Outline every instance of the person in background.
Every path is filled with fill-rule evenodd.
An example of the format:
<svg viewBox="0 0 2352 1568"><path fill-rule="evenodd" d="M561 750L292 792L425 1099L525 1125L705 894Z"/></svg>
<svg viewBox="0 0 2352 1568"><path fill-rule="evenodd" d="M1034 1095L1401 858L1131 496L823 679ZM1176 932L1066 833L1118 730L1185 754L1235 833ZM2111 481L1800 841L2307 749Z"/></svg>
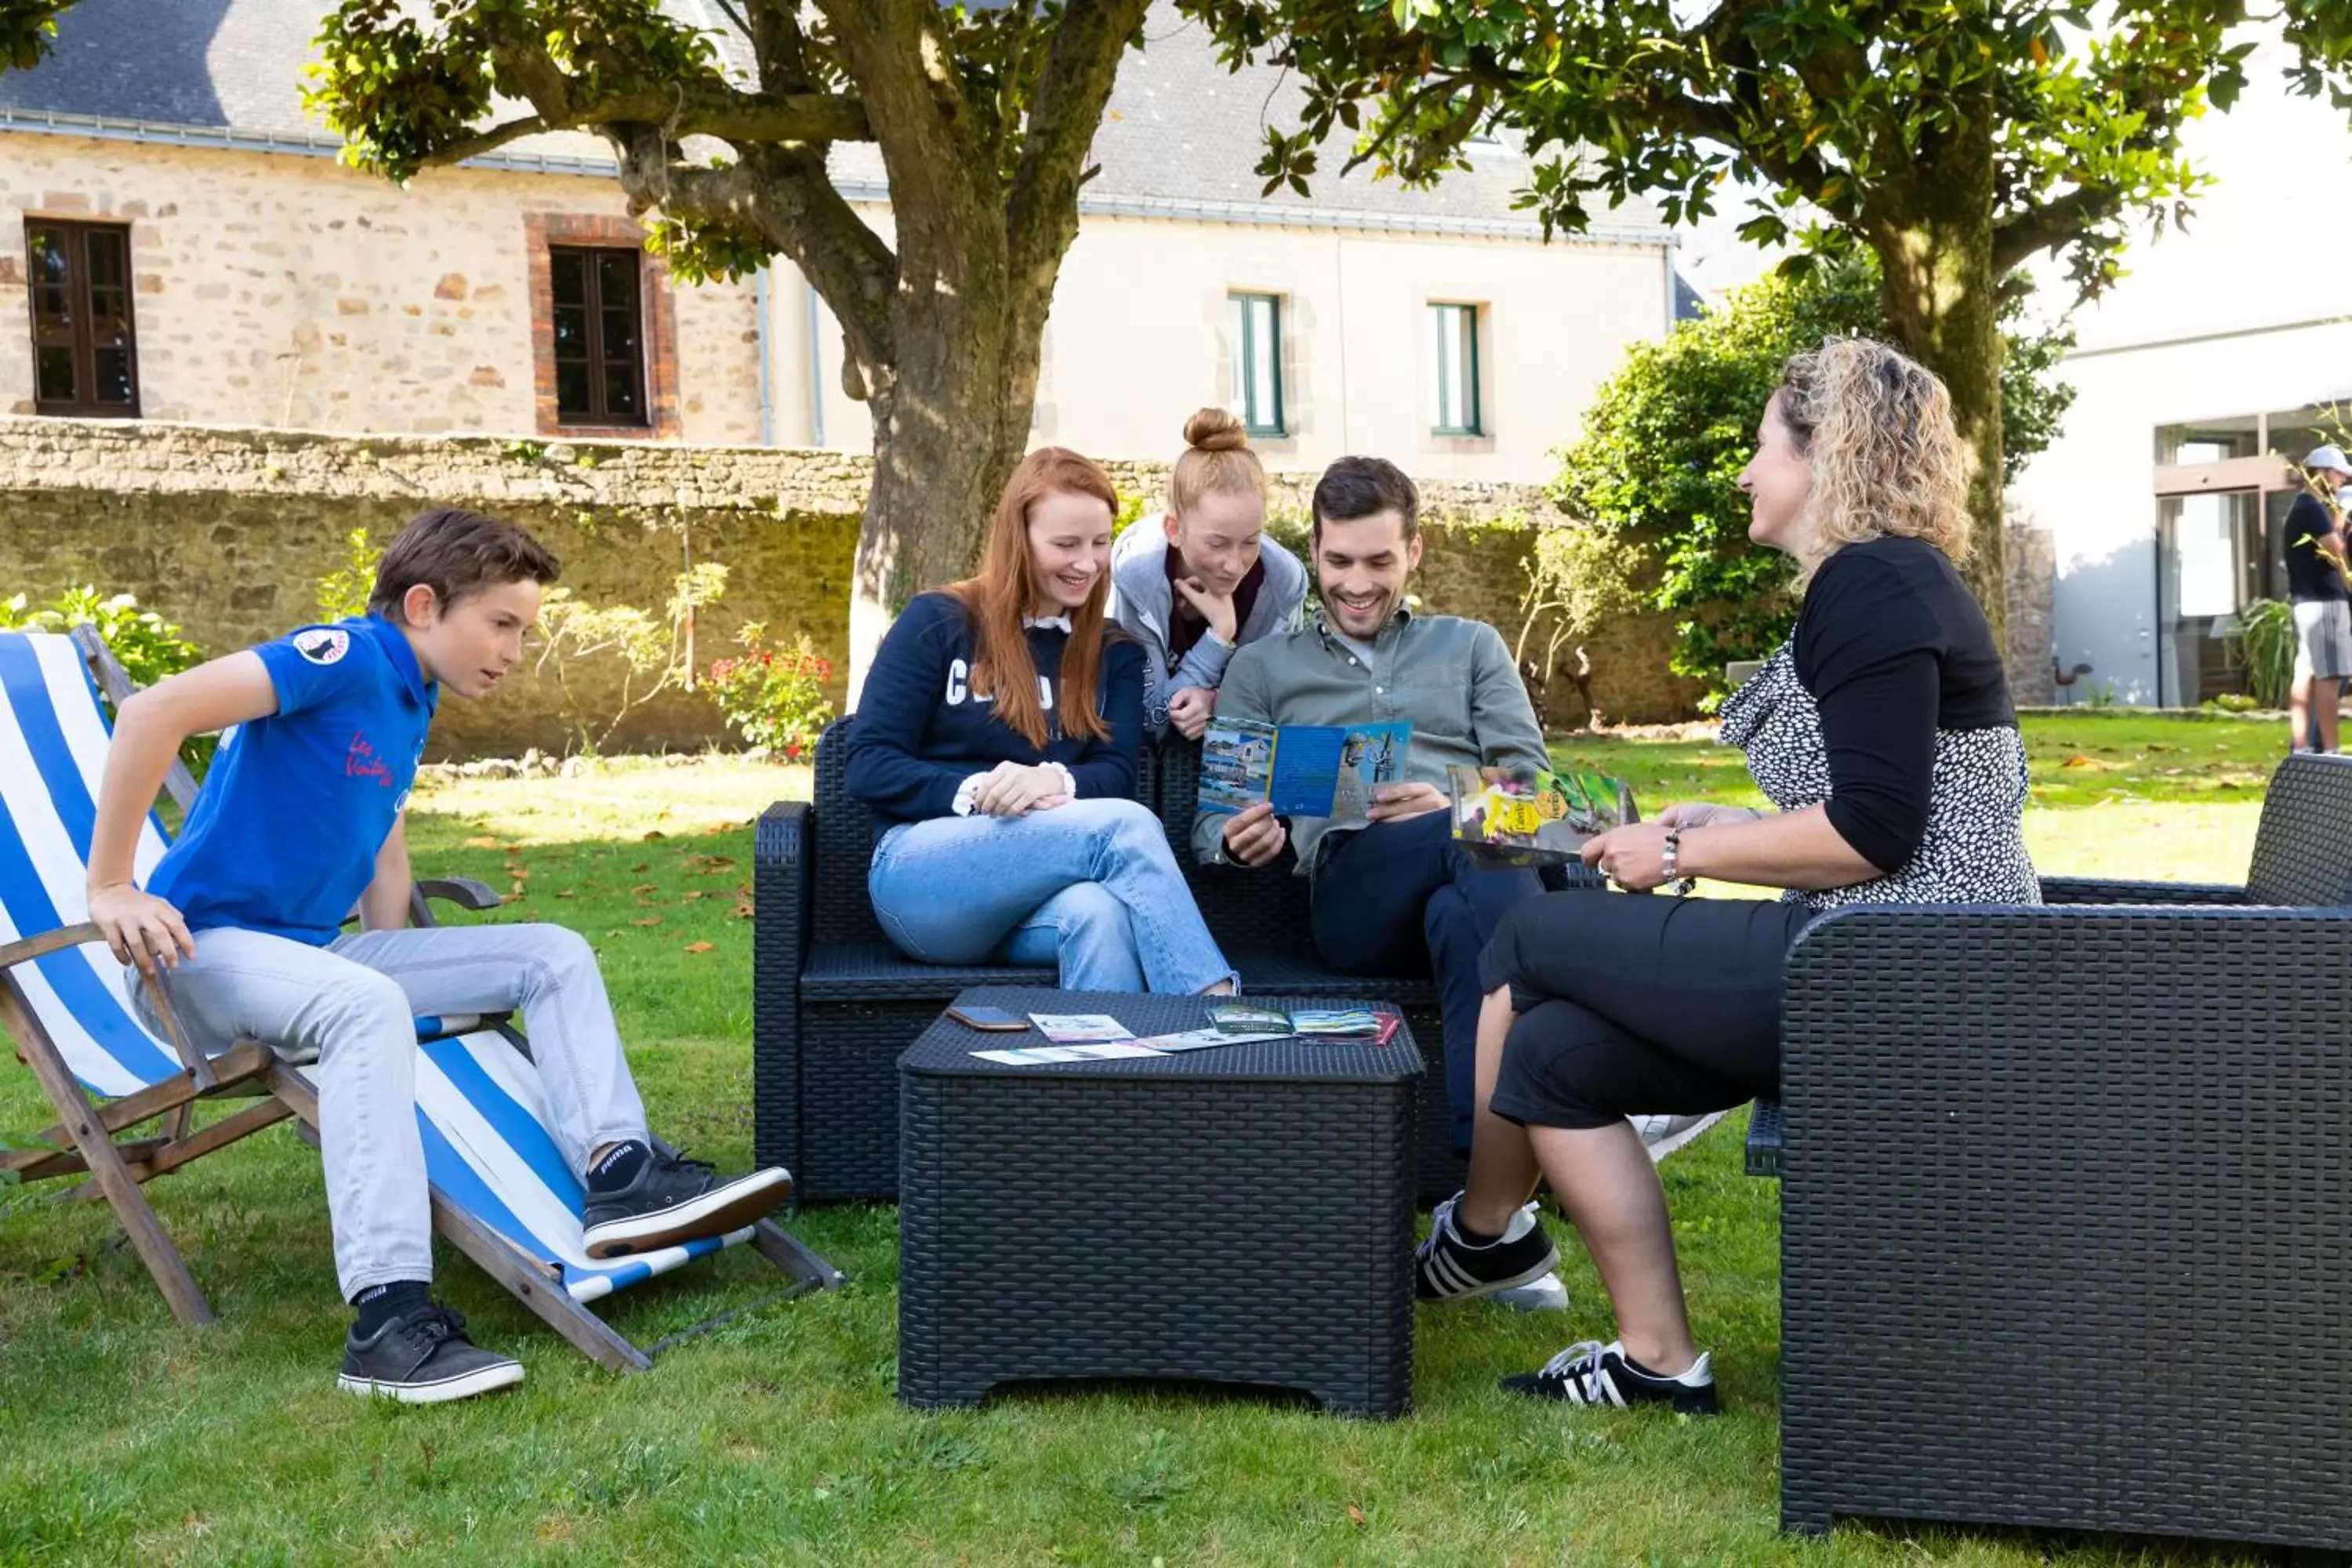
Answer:
<svg viewBox="0 0 2352 1568"><path fill-rule="evenodd" d="M1072 450L1048 447L1025 457L1008 480L993 516L981 569L973 578L915 596L888 629L867 675L847 746L845 785L878 819L868 889L878 922L896 947L916 961L961 965L990 961L1057 966L1063 986L1079 991L1230 992L1236 977L1204 926L1155 813L1136 801L1141 728L1142 649L1105 623L1115 491L1101 468Z"/></svg>
<svg viewBox="0 0 2352 1568"><path fill-rule="evenodd" d="M1161 528L1132 527L1113 551L1111 616L1144 649L1144 721L1154 737L1171 730L1198 741L1208 723L1227 664L1238 647L1296 625L1307 587L1307 571L1292 553L1265 535L1265 473L1238 419L1223 409L1203 407L1184 426L1185 449L1173 465Z"/></svg>
<svg viewBox="0 0 2352 1568"><path fill-rule="evenodd" d="M2289 700L2291 728L2290 749L2335 752L2338 742L2338 715L2344 679L2352 676L2352 582L2347 575L2344 518L2334 499L2337 491L2352 482L2352 464L2339 447L2323 444L2307 454L2302 466L2305 479L2286 517L2284 531L2289 591L2296 633L2296 652Z"/></svg>

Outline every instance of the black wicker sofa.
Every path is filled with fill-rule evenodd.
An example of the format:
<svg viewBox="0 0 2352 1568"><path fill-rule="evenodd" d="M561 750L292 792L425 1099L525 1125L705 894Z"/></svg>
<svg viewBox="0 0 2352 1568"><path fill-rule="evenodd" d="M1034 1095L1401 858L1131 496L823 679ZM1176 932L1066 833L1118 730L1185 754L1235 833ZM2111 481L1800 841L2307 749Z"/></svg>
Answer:
<svg viewBox="0 0 2352 1568"><path fill-rule="evenodd" d="M891 947L875 921L866 889L874 836L869 814L844 788L845 741L852 718L829 726L816 747L814 801L773 804L757 825L754 951L754 1100L758 1157L793 1170L799 1198L810 1202L896 1196L898 1177L898 1057L960 991L976 985L1053 985L1053 972L1001 965L953 967L911 962ZM1196 865L1188 844L1198 784L1198 745L1146 747L1138 797L1159 814L1206 921L1251 992L1299 997L1388 1001L1402 1010L1431 1065L1419 1092L1417 1191L1424 1204L1446 1197L1460 1184L1462 1163L1450 1146L1435 984L1426 977L1338 975L1318 963L1311 948L1306 884L1290 871Z"/></svg>

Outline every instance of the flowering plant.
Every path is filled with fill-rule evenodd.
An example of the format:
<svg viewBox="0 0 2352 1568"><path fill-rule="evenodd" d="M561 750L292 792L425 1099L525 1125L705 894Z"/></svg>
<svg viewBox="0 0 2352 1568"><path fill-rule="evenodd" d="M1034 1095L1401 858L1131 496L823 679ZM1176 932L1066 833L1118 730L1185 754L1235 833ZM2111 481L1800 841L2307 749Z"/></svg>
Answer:
<svg viewBox="0 0 2352 1568"><path fill-rule="evenodd" d="M803 761L835 712L823 689L833 668L803 633L786 647L770 647L763 623L744 626L735 637L743 653L714 661L708 670L706 689L729 722L746 741L788 761Z"/></svg>

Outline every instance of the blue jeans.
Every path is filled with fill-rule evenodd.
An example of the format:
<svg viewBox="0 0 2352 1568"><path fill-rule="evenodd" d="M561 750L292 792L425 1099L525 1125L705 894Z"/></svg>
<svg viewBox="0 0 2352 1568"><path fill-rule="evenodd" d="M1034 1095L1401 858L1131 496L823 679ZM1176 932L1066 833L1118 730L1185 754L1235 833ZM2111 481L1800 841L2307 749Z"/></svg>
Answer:
<svg viewBox="0 0 2352 1568"><path fill-rule="evenodd" d="M1131 799L1093 798L1016 817L940 817L892 827L878 841L869 873L869 894L881 927L899 950L920 962L970 965L988 961L1058 965L1061 985L1075 990L1190 994L1237 977L1204 926L1156 816Z"/></svg>

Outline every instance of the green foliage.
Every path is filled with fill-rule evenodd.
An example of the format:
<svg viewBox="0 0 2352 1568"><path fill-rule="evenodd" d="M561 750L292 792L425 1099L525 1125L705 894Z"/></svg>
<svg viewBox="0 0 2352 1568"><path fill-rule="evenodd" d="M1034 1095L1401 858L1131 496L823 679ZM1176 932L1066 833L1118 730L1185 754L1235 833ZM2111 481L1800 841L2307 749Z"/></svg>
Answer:
<svg viewBox="0 0 2352 1568"><path fill-rule="evenodd" d="M2232 637L2236 656L2245 669L2249 695L2263 707L2280 710L2286 707L2297 641L2290 603L2257 598L2239 614L2237 628Z"/></svg>
<svg viewBox="0 0 2352 1568"><path fill-rule="evenodd" d="M365 615L383 551L373 543L366 528L352 529L346 535L344 563L320 577L315 587L315 603L321 620L334 621Z"/></svg>
<svg viewBox="0 0 2352 1568"><path fill-rule="evenodd" d="M1582 641L1593 636L1609 617L1628 613L1643 604L1652 588L1643 576L1653 562L1648 553L1631 547L1620 532L1574 524L1538 531L1525 569L1529 582L1520 602L1521 622L1513 647L1514 661L1523 674L1541 721L1549 729L1557 721L1545 709L1545 693L1553 674L1568 676L1579 689L1586 706L1585 722L1595 729L1606 721L1591 700L1591 664Z"/></svg>
<svg viewBox="0 0 2352 1568"><path fill-rule="evenodd" d="M54 47L58 17L74 0L0 0L0 68L30 69L45 58Z"/></svg>
<svg viewBox="0 0 2352 1568"><path fill-rule="evenodd" d="M0 629L64 633L86 624L94 627L136 688L145 688L205 661L204 652L176 626L152 611L140 609L134 596L126 593L101 597L94 588L86 585L68 591L39 608L30 606L27 595L19 593L0 603ZM217 745L216 736L189 737L181 755L200 780Z"/></svg>
<svg viewBox="0 0 2352 1568"><path fill-rule="evenodd" d="M1696 6L1664 0L1181 0L1181 9L1209 26L1231 57L1263 56L1293 68L1305 85L1303 125L1294 132L1269 126L1259 171L1272 186L1316 172L1316 147L1339 128L1360 132L1351 160L1420 184L1465 166L1467 139L1496 123L1518 130L1538 163L1518 200L1550 229L1584 230L1594 197L1653 196L1670 223L1708 216L1725 182L1760 190L1741 235L1754 242L1817 241L1833 230L1870 243L1897 236L1948 205L1948 191L1922 171L1990 163L1995 276L2044 249L2059 253L2080 292L2094 295L2120 277L2120 256L2135 222L2174 223L2203 182L2183 154L2182 130L2210 107L2227 110L2246 86L2243 0L2116 0L2096 17L2076 0L1954 5L1944 0L1802 0ZM2336 0L2281 0L2292 85L2352 110L2352 8Z"/></svg>
<svg viewBox="0 0 2352 1568"><path fill-rule="evenodd" d="M823 689L833 669L804 632L785 647L770 647L762 623L749 623L739 631L736 640L744 653L713 661L707 673L707 690L730 724L750 745L763 748L782 761L801 762L812 752L818 737L835 714Z"/></svg>
<svg viewBox="0 0 2352 1568"><path fill-rule="evenodd" d="M630 713L667 690L693 686L695 672L688 655L688 633L697 610L723 597L729 570L724 564L702 562L676 575L669 598L660 615L629 605L595 605L559 584L545 590L538 623L543 642L534 669L557 682L562 711L582 753L599 753ZM617 659L623 667L619 684L609 699L593 708L573 680L583 660Z"/></svg>
<svg viewBox="0 0 2352 1568"><path fill-rule="evenodd" d="M1566 450L1551 493L1569 512L1592 523L1615 554L1613 572L1580 589L1591 617L1649 605L1675 617L1675 669L1720 692L1727 661L1764 657L1784 636L1795 611L1789 560L1747 542L1748 506L1735 482L1754 447L1755 428L1789 355L1831 332L1884 334L1876 267L1864 256L1834 258L1798 278L1771 277L1728 295L1719 309L1677 326L1662 342L1636 344L1619 371L1596 394L1580 438ZM2003 376L2007 459L2012 474L2056 436L2074 391L2054 376L2071 333L2012 334ZM1589 575L1601 546L1594 542L1580 565ZM1558 600L1564 589L1547 585L1540 597Z"/></svg>

